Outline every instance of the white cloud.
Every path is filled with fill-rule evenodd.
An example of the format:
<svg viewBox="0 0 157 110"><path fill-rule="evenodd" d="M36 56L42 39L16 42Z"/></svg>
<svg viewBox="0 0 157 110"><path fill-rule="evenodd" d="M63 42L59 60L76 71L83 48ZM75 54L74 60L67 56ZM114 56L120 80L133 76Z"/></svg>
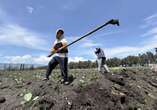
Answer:
<svg viewBox="0 0 157 110"><path fill-rule="evenodd" d="M72 0L68 0L62 4L61 7L65 12L65 10L68 11L72 11L77 9L83 4L85 0L78 0L76 1Z"/></svg>
<svg viewBox="0 0 157 110"><path fill-rule="evenodd" d="M122 32L124 31L114 31L112 32L107 32L99 34L96 34L95 37L103 37L106 36L104 37L109 36L115 34L117 34Z"/></svg>
<svg viewBox="0 0 157 110"><path fill-rule="evenodd" d="M154 27L150 29L142 35L141 36L143 37L148 36L150 36L144 39L145 38L141 38L143 39L141 43L140 41L137 46L122 46L110 48L106 48L104 49L107 56L110 57L125 57L129 55L137 55L141 53L144 53L153 49L157 47L157 26ZM151 22L151 20L155 20L153 19L157 17L157 14L155 15L150 16L145 19L146 22ZM147 23L146 24L148 27Z"/></svg>
<svg viewBox="0 0 157 110"><path fill-rule="evenodd" d="M43 56L37 56L35 57L34 55L34 57L30 55L25 55L23 56L7 56L3 57L4 63L16 63L14 64L19 63L34 64L42 64L47 65L48 61L49 63L50 58L47 57L42 55Z"/></svg>
<svg viewBox="0 0 157 110"><path fill-rule="evenodd" d="M82 61L86 61L89 60L82 57L70 57L69 60L69 62L77 62Z"/></svg>
<svg viewBox="0 0 157 110"><path fill-rule="evenodd" d="M9 21L10 19L10 18L5 12L5 11L0 8L0 23L3 22L1 23L5 23Z"/></svg>
<svg viewBox="0 0 157 110"><path fill-rule="evenodd" d="M152 15L151 15L145 18L144 20L144 24L139 27L141 28L145 28L153 26L156 26L157 24L157 20L156 22L157 17L157 13Z"/></svg>
<svg viewBox="0 0 157 110"><path fill-rule="evenodd" d="M130 55L136 55L147 52L148 51L153 48L157 47L157 35L155 35L155 36L148 40L146 41L148 42L143 42L143 45L139 46L124 46L109 48L104 48L105 53L107 57L107 58L116 57L122 58L127 56ZM42 64L47 65L51 58L49 58L43 55L34 57L30 55L25 55L23 56L11 56L1 57L2 61L6 61L3 63L19 63L36 64ZM88 59L84 57L79 57L78 56L74 57L69 57L69 62L75 62L91 60L94 61L95 59L96 58L92 55L94 55L93 50L85 50L87 49L83 50L79 53L77 54L80 56L81 54L93 56L92 58L94 59Z"/></svg>
<svg viewBox="0 0 157 110"><path fill-rule="evenodd" d="M139 42L137 46L128 46L126 45L122 46L118 46L110 48L104 48L104 50L106 54L106 56L110 58L113 57L121 57L119 58L125 57L129 55L138 55L138 54L146 52L151 50L156 47L157 47L157 35L156 35L157 33L155 28L147 32L147 34L153 34L153 37L150 37L146 40L141 41L143 42ZM80 47L82 48L81 52L79 48L78 52L76 49L75 53L78 53L79 56L89 56L92 58L95 58L93 50L94 46L103 48L103 45L98 43L96 43L93 41L89 39L84 39L81 43ZM72 61L78 61L77 59L73 58ZM83 58L85 57L78 57L81 59L79 60L84 60ZM84 59L87 60L89 59ZM85 48L86 47L88 48Z"/></svg>
<svg viewBox="0 0 157 110"><path fill-rule="evenodd" d="M157 34L157 27L155 27L151 29L147 32L142 35L143 37L152 35Z"/></svg>
<svg viewBox="0 0 157 110"><path fill-rule="evenodd" d="M155 18L157 18L157 13L154 14L149 16L144 19L144 20L148 22L149 21Z"/></svg>
<svg viewBox="0 0 157 110"><path fill-rule="evenodd" d="M97 43L92 40L87 39L85 40L84 40L81 46L82 47L88 48L93 47L98 47L99 45L99 47L103 45L101 43Z"/></svg>
<svg viewBox="0 0 157 110"><path fill-rule="evenodd" d="M154 36L145 42L142 42L144 43L140 46L123 46L119 47L107 48L104 49L107 56L110 57L125 57L129 55L137 55L141 53L144 53L153 49L156 47L157 47L157 35Z"/></svg>
<svg viewBox="0 0 157 110"><path fill-rule="evenodd" d="M0 45L14 45L18 46L23 47L34 49L44 50L46 51L47 49L45 48L47 44L47 41L43 39L42 38L40 34L32 32L18 25L10 24L6 25L8 24L4 25L3 24L0 28L0 43L1 41Z"/></svg>
<svg viewBox="0 0 157 110"><path fill-rule="evenodd" d="M119 58L125 57L129 55L137 55L137 54L142 52L143 49L140 47L133 47L129 46L131 47L127 46L122 46L120 47L106 48L104 49L107 57L111 58L112 57L121 57Z"/></svg>
<svg viewBox="0 0 157 110"><path fill-rule="evenodd" d="M39 56L24 55L22 56L8 56L0 57L0 58L3 62L1 63L12 63L17 64L17 63L32 64L38 64L47 65L48 63L51 59L52 58L49 58L43 55ZM69 57L68 63L69 62L77 62L82 61L86 61L89 60L82 57Z"/></svg>
<svg viewBox="0 0 157 110"><path fill-rule="evenodd" d="M157 47L157 22L156 21L157 17L157 13L152 15L150 16L149 16L144 19L145 23L143 26L145 29L145 27L149 27L148 31L141 35L142 37L149 36L147 38L143 39L143 45L137 48L137 53L139 53L143 51L148 51Z"/></svg>
<svg viewBox="0 0 157 110"><path fill-rule="evenodd" d="M98 45L98 47L103 45L100 43L98 43L93 40L86 38L85 38L83 39L79 41L78 41L81 45L80 44L81 49L83 47L84 48L97 47ZM67 37L67 38L69 42L70 43L80 38L82 36L78 37Z"/></svg>
<svg viewBox="0 0 157 110"><path fill-rule="evenodd" d="M42 50L47 51L46 46L47 48L47 42L44 38L43 40L43 35L40 34L29 30L17 24L12 22L10 15L9 17L8 15L5 11L0 8L0 22L2 22L0 26L0 45L13 45L21 47L24 47L32 49ZM29 8L31 9L31 7L26 7Z"/></svg>
<svg viewBox="0 0 157 110"><path fill-rule="evenodd" d="M27 6L26 8L28 12L28 13L32 14L34 10L35 9L31 6Z"/></svg>
<svg viewBox="0 0 157 110"><path fill-rule="evenodd" d="M32 49L47 50L47 41L44 40L41 34L36 33L29 30L16 24L11 23L7 24L6 22L4 26L3 24L0 28L0 45L14 45L22 47L30 48ZM152 37L140 46L123 46L110 48L106 48L104 49L107 56L110 57L124 57L128 55L135 55L139 53L144 52L157 46L157 28L154 28L150 30L144 35L153 35L153 37ZM83 47L88 47L88 48L92 47L101 46L103 47L103 45L94 41L92 41L88 39L85 39L81 41L81 51L79 50L77 51L78 53L77 57L72 57L68 59L70 60L68 61L76 61L74 62L80 61L89 60L83 57L78 57L79 56L85 56L85 55L94 57L94 54L92 49L87 49ZM30 55L25 55L23 56L11 56L5 57L6 61L14 63L32 63L43 64L47 64L50 59L45 56L40 56L34 57ZM145 21L147 26L154 22L154 18L156 18L156 15L152 16L146 18ZM3 20L7 19L6 14L2 11L0 9L0 15L5 18ZM103 34L95 35L96 37L99 36L99 37L112 34L114 33L105 33ZM32 13L34 9L31 7L27 7L29 13ZM72 42L73 40L75 38L72 38ZM1 17L0 20L2 19ZM74 37L77 38L79 37Z"/></svg>

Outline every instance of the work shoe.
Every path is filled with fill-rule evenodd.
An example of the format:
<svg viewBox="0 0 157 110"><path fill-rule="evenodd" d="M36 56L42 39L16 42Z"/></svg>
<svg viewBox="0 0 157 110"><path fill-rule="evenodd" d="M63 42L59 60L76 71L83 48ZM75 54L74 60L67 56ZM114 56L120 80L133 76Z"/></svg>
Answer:
<svg viewBox="0 0 157 110"><path fill-rule="evenodd" d="M43 81L48 81L50 79L48 78L43 78Z"/></svg>
<svg viewBox="0 0 157 110"><path fill-rule="evenodd" d="M69 85L71 83L68 81L64 81L63 85L64 84L65 85Z"/></svg>
<svg viewBox="0 0 157 110"><path fill-rule="evenodd" d="M65 79L62 79L60 81L62 85L65 81L63 80Z"/></svg>

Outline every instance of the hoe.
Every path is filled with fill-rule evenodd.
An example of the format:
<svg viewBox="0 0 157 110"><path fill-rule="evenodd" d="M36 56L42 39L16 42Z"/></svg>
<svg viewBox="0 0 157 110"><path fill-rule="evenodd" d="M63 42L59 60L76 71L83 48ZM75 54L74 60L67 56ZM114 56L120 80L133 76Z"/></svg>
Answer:
<svg viewBox="0 0 157 110"><path fill-rule="evenodd" d="M66 48L77 42L86 37L90 35L104 27L111 24L111 25L115 25L119 26L119 20L117 19L111 19L111 20L100 26L87 33L83 36L72 42L66 46L65 46L59 50L59 51L64 48ZM50 54L49 57L53 55L54 54L55 54L55 53L52 54ZM57 50L56 54L57 52L58 52Z"/></svg>

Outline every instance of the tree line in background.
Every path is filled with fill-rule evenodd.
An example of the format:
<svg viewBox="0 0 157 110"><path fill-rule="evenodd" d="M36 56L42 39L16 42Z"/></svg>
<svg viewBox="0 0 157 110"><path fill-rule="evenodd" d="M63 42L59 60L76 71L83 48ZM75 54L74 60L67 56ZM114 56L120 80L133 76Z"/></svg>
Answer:
<svg viewBox="0 0 157 110"><path fill-rule="evenodd" d="M1 64L0 66L0 70L14 71L19 70L21 71L26 70L33 70L34 69L34 65L32 64L11 64L5 63L7 64Z"/></svg>
<svg viewBox="0 0 157 110"><path fill-rule="evenodd" d="M124 67L141 66L148 66L149 64L153 64L157 63L157 54L155 54L154 54L151 52L147 52L143 54L139 54L138 56L128 56L124 58L119 58L115 57L113 58L107 59L106 64L110 67L120 67L118 66ZM24 64L3 64L3 67L0 67L4 69L2 70L26 70L41 69L45 69L48 67L46 66L42 66L34 67L34 65ZM69 64L69 68L72 69L84 69L93 68L97 68L97 63L95 60L94 62L89 60L90 61L84 61L74 62L70 62ZM156 53L157 53L157 49L156 48ZM59 68L59 66L56 67Z"/></svg>
<svg viewBox="0 0 157 110"><path fill-rule="evenodd" d="M124 58L120 58L122 59L118 58L114 57L114 58L107 59L106 64L110 67L116 67L120 66L125 67L140 66L147 66L148 64L152 64L156 63L157 55L155 55L151 52L147 52L143 54L139 54L138 56L128 56ZM96 68L97 66L96 60L95 62L89 61L80 61L78 62L70 62L69 64L69 68L72 69L76 69L76 68L80 69L85 68L83 69L88 68Z"/></svg>
<svg viewBox="0 0 157 110"><path fill-rule="evenodd" d="M147 52L143 54L139 54L138 56L128 56L124 58L120 59L118 58L114 58L108 59L106 63L108 64L108 66L112 67L121 66L125 66L123 67L127 66L125 67L130 66L128 67L133 66L144 66L149 64L153 64L156 63L157 56L155 53L155 55L151 52Z"/></svg>

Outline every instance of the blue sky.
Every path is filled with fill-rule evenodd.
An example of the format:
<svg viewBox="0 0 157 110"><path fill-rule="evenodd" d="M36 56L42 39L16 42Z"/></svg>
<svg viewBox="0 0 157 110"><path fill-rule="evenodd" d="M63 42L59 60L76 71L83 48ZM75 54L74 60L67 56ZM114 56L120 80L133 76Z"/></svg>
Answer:
<svg viewBox="0 0 157 110"><path fill-rule="evenodd" d="M16 0L12 1L8 0L0 0L0 63L33 63L46 64L50 59L46 57L50 49L55 38L55 33L56 29L61 28L65 29L65 35L69 43L76 39L80 36L84 34L97 26L113 18L119 19L121 23L120 27L109 26L95 33L89 37L77 43L70 47L69 59L70 61L89 60L95 60L95 56L93 52L95 47L99 47L103 48L108 58L113 57L117 57L121 58L130 55L137 55L144 52L149 51L153 51L153 47L157 47L157 10L156 6L157 2L156 0L94 0L52 0Z"/></svg>

